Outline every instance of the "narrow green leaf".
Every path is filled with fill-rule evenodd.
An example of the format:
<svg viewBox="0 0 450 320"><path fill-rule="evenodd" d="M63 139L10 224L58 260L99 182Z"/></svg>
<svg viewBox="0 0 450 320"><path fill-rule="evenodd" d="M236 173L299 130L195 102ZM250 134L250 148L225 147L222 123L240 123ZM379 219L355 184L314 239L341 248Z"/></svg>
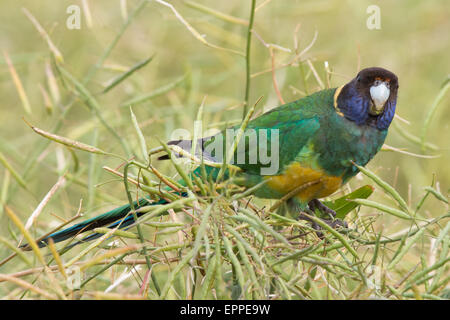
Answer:
<svg viewBox="0 0 450 320"><path fill-rule="evenodd" d="M363 199L354 199L351 201L353 201L361 205L362 205L378 209L382 211L395 216L399 218L409 220L413 219L412 217L403 211L372 201Z"/></svg>
<svg viewBox="0 0 450 320"><path fill-rule="evenodd" d="M289 260L298 260L302 257L306 255L307 255L323 245L323 243L322 241L318 243L307 247L297 251L279 260L275 261L271 266L272 267L282 263Z"/></svg>
<svg viewBox="0 0 450 320"><path fill-rule="evenodd" d="M240 25L247 26L249 25L248 21L226 14L225 14L214 9L192 1L184 1L184 3L188 6L192 8L213 16L224 21Z"/></svg>
<svg viewBox="0 0 450 320"><path fill-rule="evenodd" d="M117 229L119 230L115 230L112 234L112 236L116 236L133 239L137 239L138 237L136 234L128 231L121 230ZM96 228L93 230L96 234L97 233L105 234L110 232L111 230L110 228L102 227L98 227L100 228Z"/></svg>
<svg viewBox="0 0 450 320"><path fill-rule="evenodd" d="M388 270L394 268L398 263L411 248L414 243L417 242L424 232L425 230L425 228L421 228L414 236L410 238L408 242L398 254L390 263L387 268Z"/></svg>
<svg viewBox="0 0 450 320"><path fill-rule="evenodd" d="M143 159L147 165L149 162L149 157L146 143L145 138L140 128L136 117L132 110L131 105L130 107L130 111L133 125L134 125L136 132L137 133L141 149Z"/></svg>
<svg viewBox="0 0 450 320"><path fill-rule="evenodd" d="M344 237L337 231L324 222L319 218L313 215L310 215L309 218L336 237L349 252L353 255L355 259L359 260L359 257L357 253L354 248L350 246L350 245Z"/></svg>
<svg viewBox="0 0 450 320"><path fill-rule="evenodd" d="M71 139L54 134L45 131L34 126L27 122L31 129L40 135L46 138L64 145L77 149L93 153L105 155L113 155L93 146L76 141Z"/></svg>
<svg viewBox="0 0 450 320"><path fill-rule="evenodd" d="M108 121L106 121L101 112L101 108L99 104L92 93L79 81L69 72L61 66L57 66L59 72L67 79L71 82L82 99L86 105L94 114L105 128L120 142L124 150L128 156L132 154L127 143L117 132L114 128L112 128Z"/></svg>
<svg viewBox="0 0 450 320"><path fill-rule="evenodd" d="M394 188L375 174L368 169L366 168L353 163L363 174L367 176L380 186L382 188L396 200L400 206L402 208L409 214L410 214L410 210L407 205L406 202Z"/></svg>
<svg viewBox="0 0 450 320"><path fill-rule="evenodd" d="M234 270L242 293L245 289L245 283L243 271L239 260L233 251L231 242L226 236L222 235L222 238L224 246L228 256L231 261L231 262L234 267Z"/></svg>
<svg viewBox="0 0 450 320"><path fill-rule="evenodd" d="M444 228L443 228L439 234L438 238L436 240L435 245L434 243L433 249L437 248L442 241L443 241L444 237L446 237L450 230L450 222L448 222Z"/></svg>
<svg viewBox="0 0 450 320"><path fill-rule="evenodd" d="M21 176L11 165L6 159L2 153L0 151L0 162L11 174L14 178L19 184L21 186L26 189L27 189L27 185L23 178Z"/></svg>
<svg viewBox="0 0 450 320"><path fill-rule="evenodd" d="M346 215L354 209L359 206L358 204L349 200L354 199L365 199L369 197L373 193L374 189L371 185L366 185L361 187L354 191L335 200L329 201L322 203L336 212L336 217L340 219L344 219Z"/></svg>
<svg viewBox="0 0 450 320"><path fill-rule="evenodd" d="M182 167L177 163L176 159L173 159L173 154L166 143L158 139L162 146L169 156L169 157L172 162L172 163L177 171L183 179L190 190L194 190L194 187L192 181L188 175Z"/></svg>
<svg viewBox="0 0 450 320"><path fill-rule="evenodd" d="M1 236L0 237L0 243L1 243L6 246L11 250L14 251L30 268L32 265L32 263L25 254L24 251L19 248L12 243L7 239Z"/></svg>
<svg viewBox="0 0 450 320"><path fill-rule="evenodd" d="M233 216L230 218L235 218L242 217L240 218L246 217L248 218L261 228L256 228L258 229L262 229L266 232L270 234L276 239L280 241L289 246L290 246L290 244L288 240L280 233L276 231L265 223L255 214L254 214L248 210L244 209L245 208L240 208L240 212L244 213L246 215L244 216Z"/></svg>
<svg viewBox="0 0 450 320"><path fill-rule="evenodd" d="M426 147L425 146L425 141L428 128L430 125L432 118L436 111L438 106L445 96L445 95L447 91L450 87L450 78L447 78L443 86L436 97L425 118L425 119L421 132L421 147L422 151L425 151Z"/></svg>
<svg viewBox="0 0 450 320"><path fill-rule="evenodd" d="M193 247L182 259L170 273L166 282L161 292L160 298L165 299L169 291L172 286L172 284L175 279L177 274L181 271L184 266L188 264L191 259L195 258L201 246L201 243L206 232L209 224L209 217L212 210L212 205L210 205L203 214L201 222L196 235Z"/></svg>
<svg viewBox="0 0 450 320"><path fill-rule="evenodd" d="M106 93L123 81L130 76L135 72L140 69L147 65L147 64L153 60L154 56L153 54L152 56L138 63L122 74L113 79L109 81L107 86L106 87L102 92L102 93Z"/></svg>
<svg viewBox="0 0 450 320"><path fill-rule="evenodd" d="M447 198L438 191L435 189L429 186L428 186L424 188L424 189L432 194L439 200L444 202L448 204L449 202Z"/></svg>
<svg viewBox="0 0 450 320"><path fill-rule="evenodd" d="M136 105L142 103L146 101L162 95L172 90L182 83L186 78L187 75L183 75L183 76L176 79L172 82L166 85L156 89L153 91L149 93L143 94L128 100L124 102L119 106L124 107L131 105Z"/></svg>

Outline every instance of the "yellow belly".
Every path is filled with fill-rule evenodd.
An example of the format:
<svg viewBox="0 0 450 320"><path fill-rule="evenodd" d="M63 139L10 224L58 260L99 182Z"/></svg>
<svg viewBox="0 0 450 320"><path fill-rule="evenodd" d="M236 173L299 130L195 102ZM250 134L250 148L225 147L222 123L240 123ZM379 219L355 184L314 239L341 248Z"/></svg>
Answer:
<svg viewBox="0 0 450 320"><path fill-rule="evenodd" d="M321 171L315 170L307 167L303 167L298 163L293 163L280 175L265 178L268 179L267 186L283 194L287 194L295 189L299 190L295 197L299 198L302 202L308 202L313 199L325 197L333 193L338 190L342 183L342 178L337 176L330 176ZM300 186L307 184L307 186L303 188Z"/></svg>

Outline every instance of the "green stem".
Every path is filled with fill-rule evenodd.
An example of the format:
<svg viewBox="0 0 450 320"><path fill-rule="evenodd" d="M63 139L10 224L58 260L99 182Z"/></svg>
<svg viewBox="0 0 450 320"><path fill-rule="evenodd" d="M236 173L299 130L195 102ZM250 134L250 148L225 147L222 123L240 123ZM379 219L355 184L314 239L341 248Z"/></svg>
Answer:
<svg viewBox="0 0 450 320"><path fill-rule="evenodd" d="M138 218L135 209L129 188L128 181L128 170L129 166L133 163L127 163L124 168L124 181L126 192L132 213L136 222ZM143 253L149 270L152 270L152 265L145 246L144 246L143 247ZM159 286L155 275L152 271L151 274L152 281L159 296L161 293L160 288ZM140 241L140 242L144 245L144 240L143 234L142 233L140 224L137 223L136 225Z"/></svg>
<svg viewBox="0 0 450 320"><path fill-rule="evenodd" d="M101 68L104 62L118 42L128 27L134 19L137 14L146 6L148 2L147 0L142 0L138 5L135 10L131 13L127 20L122 26L119 32L114 39L112 43L108 46L103 54L99 59L96 64L92 66L85 77L82 82L83 85L87 84L93 77L97 70Z"/></svg>
<svg viewBox="0 0 450 320"><path fill-rule="evenodd" d="M246 61L246 84L245 97L244 101L245 101L243 113L243 119L246 116L249 103L250 81L250 57L251 39L253 23L254 19L255 7L256 0L252 0L250 16L247 34L246 57L245 55Z"/></svg>

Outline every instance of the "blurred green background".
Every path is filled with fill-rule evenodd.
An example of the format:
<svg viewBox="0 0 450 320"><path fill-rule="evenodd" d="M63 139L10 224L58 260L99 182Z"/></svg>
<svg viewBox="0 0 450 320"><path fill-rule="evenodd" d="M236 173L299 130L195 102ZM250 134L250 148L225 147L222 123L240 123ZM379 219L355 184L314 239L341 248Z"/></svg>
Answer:
<svg viewBox="0 0 450 320"><path fill-rule="evenodd" d="M60 123L58 134L94 145L106 151L126 155L117 138L100 124L97 117L70 90L72 85L56 80L57 90L52 92L49 69L55 74L49 46L22 9L26 8L44 28L62 55L64 68L82 82L90 70L95 72L86 86L98 101L101 113L116 133L126 141L133 153L139 154L139 143L130 119L129 107L120 105L134 97L166 88L186 74L183 80L161 94L132 106L150 148L159 145L155 137L167 140L175 128L192 128L200 105L204 98L204 125L214 126L221 121L241 119L245 87L245 59L238 54L206 46L192 35L168 7L151 0L132 21L103 64L96 70L95 65L119 33L124 23L140 1L99 0L93 1L66 1L43 0L39 1L3 0L0 4L0 43L2 50L0 58L0 151L26 183L26 189L20 187L4 166L0 166L1 199L25 221L61 174L67 170L72 175L67 183L47 205L37 224L37 234L42 234L57 223L49 212L68 218L76 212L80 198L84 199L83 212L98 213L127 200L121 181L109 182L113 178L102 166L116 167L120 164L118 160L67 149L36 134L24 123L23 118L40 128L51 132ZM450 186L449 155L449 97L444 97L431 120L425 139L436 147L424 150L400 134L401 129L419 138L426 116L450 71L450 7L447 0L435 1L388 0L372 1L290 0L258 0L252 42L250 104L263 95L259 110L267 110L279 104L272 82L270 50L260 40L283 48L274 50L277 83L284 101L289 102L321 88L306 61L311 62L326 87L328 75L324 65L326 61L332 71L330 85L335 88L353 78L359 68L375 66L387 68L398 75L400 85L397 114L409 123L395 119L394 124L402 129L391 127L386 144L412 153L439 156L435 158L421 158L396 152L380 152L368 167L394 186L413 207L424 194L424 187L431 184L434 173L440 192L447 196ZM177 0L170 2L182 17L211 44L245 53L247 26L224 20ZM247 21L250 10L250 1L235 0L221 1L196 1L214 10ZM105 94L101 92L110 80L154 54L153 61ZM31 113L25 111L3 53L9 56L22 83L30 105ZM374 4L380 7L381 25L380 30L369 30L365 24L371 13L366 12L368 6ZM428 198L423 209L424 217L434 217L444 214L442 204L433 198ZM71 13L65 12L70 5L80 6L81 28L71 30L65 25ZM396 231L406 223L386 215L377 221L386 230ZM315 31L318 37L311 48L294 63L287 65L295 56L295 36L299 52L306 48L315 37ZM2 210L0 231L6 237L11 226ZM390 200L377 190L373 198L390 205ZM351 189L368 182L366 178L352 180ZM168 163L155 164L163 170L173 170ZM51 102L47 108L42 89L46 92ZM70 110L62 117L63 111L70 105ZM364 209L366 215L376 210Z"/></svg>

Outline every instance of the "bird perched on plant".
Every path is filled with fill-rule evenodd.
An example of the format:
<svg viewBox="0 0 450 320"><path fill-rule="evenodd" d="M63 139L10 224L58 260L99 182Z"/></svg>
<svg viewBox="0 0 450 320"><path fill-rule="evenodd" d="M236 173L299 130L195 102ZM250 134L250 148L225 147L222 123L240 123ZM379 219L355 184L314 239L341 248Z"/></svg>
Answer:
<svg viewBox="0 0 450 320"><path fill-rule="evenodd" d="M298 100L275 108L248 122L246 130L253 130L257 138L257 148L261 149L261 140L270 142L262 148L270 155L278 154L276 170L267 175L263 173L268 167L267 162L258 159L251 161L237 161L234 165L240 169L233 177L235 183L248 188L259 186L251 193L260 198L280 199L288 196L287 203L291 211L296 211L305 219L316 210L331 216L327 223L334 226L343 224L338 220L334 219L335 213L317 200L331 195L359 172L354 164L365 166L382 147L395 112L398 87L398 80L395 74L383 68L374 67L361 70L354 79L341 87L323 90ZM101 226L125 228L135 223L135 216L130 213L131 209L130 205L125 205L40 239L39 246L45 246L50 238L57 242L73 237L78 234ZM217 135L197 140L197 154L210 161L223 162L225 157L216 149L212 150L211 146L224 138L225 131ZM252 148L251 144L244 141L244 148L236 148L232 157L239 157L239 151L245 160L249 158ZM164 199L154 202L146 198L142 198L134 204L134 210L146 205L167 203ZM189 140L177 140L168 143L190 152L192 144ZM208 174L216 178L220 170L216 167L207 167ZM98 238L101 234L92 234L79 241L82 242ZM196 169L193 174L200 175L200 169ZM146 212L137 212L138 217ZM223 177L230 178L227 172ZM169 158L163 156L158 159ZM273 144L275 138L277 143Z"/></svg>

